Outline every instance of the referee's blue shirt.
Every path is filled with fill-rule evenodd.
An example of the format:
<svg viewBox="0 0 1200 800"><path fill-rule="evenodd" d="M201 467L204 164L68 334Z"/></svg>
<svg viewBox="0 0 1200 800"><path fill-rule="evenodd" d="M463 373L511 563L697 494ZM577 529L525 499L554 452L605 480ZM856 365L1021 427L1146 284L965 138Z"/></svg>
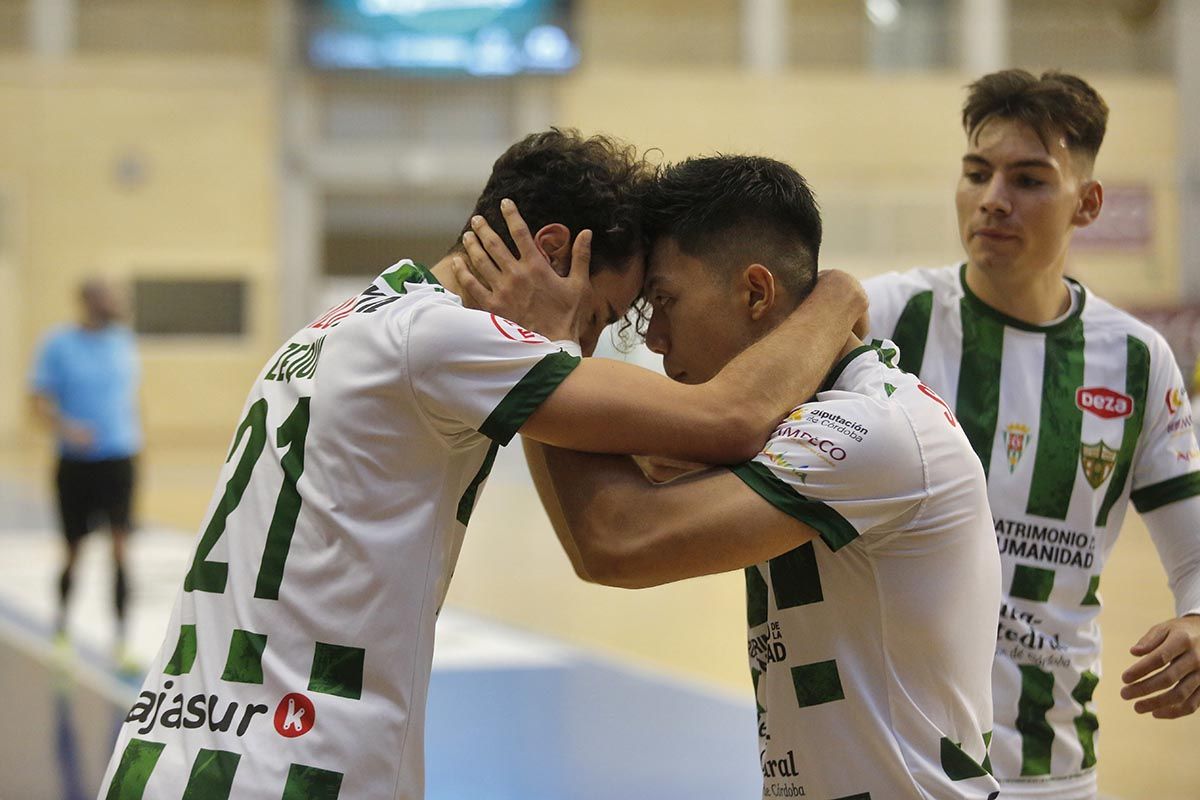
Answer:
<svg viewBox="0 0 1200 800"><path fill-rule="evenodd" d="M33 366L31 381L33 390L54 400L62 417L89 428L94 436L90 447L78 449L59 439L59 454L66 459L92 461L130 457L140 450L142 437L137 410L137 392L139 369L134 338L129 328L113 324L98 330L72 326L58 329L50 333L42 343Z"/></svg>

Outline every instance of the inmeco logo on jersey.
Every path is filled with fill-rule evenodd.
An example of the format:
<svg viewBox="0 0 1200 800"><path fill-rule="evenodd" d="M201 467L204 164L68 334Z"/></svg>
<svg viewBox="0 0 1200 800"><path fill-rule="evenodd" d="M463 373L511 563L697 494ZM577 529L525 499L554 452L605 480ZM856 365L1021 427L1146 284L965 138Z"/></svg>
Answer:
<svg viewBox="0 0 1200 800"><path fill-rule="evenodd" d="M1132 414L1134 406L1133 399L1129 396L1105 387L1081 387L1077 389L1075 401L1078 408L1082 410L1104 419L1127 418Z"/></svg>

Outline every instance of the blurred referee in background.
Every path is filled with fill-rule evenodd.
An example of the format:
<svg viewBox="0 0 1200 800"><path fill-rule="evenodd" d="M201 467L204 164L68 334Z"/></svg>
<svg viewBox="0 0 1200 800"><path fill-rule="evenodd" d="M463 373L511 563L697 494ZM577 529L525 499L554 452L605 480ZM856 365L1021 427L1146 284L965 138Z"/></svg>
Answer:
<svg viewBox="0 0 1200 800"><path fill-rule="evenodd" d="M115 289L103 280L88 280L80 288L82 323L54 329L42 342L33 365L31 383L34 411L56 434L59 458L55 476L61 524L66 546L58 588L59 598L55 633L60 644L66 644L67 611L80 542L103 520L111 529L114 570L113 595L116 619L113 655L121 668L129 667L124 648L128 591L125 548L130 526L134 478L134 461L142 443L137 397L139 367L133 333L120 322L121 304Z"/></svg>

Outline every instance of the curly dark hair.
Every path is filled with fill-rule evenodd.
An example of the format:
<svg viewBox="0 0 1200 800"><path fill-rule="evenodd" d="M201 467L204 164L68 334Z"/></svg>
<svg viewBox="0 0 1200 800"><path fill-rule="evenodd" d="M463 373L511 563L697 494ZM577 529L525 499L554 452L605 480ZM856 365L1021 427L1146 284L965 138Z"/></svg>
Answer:
<svg viewBox="0 0 1200 800"><path fill-rule="evenodd" d="M603 134L584 138L576 129L553 128L529 135L512 145L496 160L490 176L474 208L473 215L482 215L515 254L516 249L500 211L500 200L512 198L533 233L548 224L559 223L570 229L572 240L583 229L593 230L591 272L626 268L631 257L640 252L643 245L641 196L654 171L639 155L635 147ZM461 250L461 240L452 249ZM470 230L469 221L461 232Z"/></svg>
<svg viewBox="0 0 1200 800"><path fill-rule="evenodd" d="M1105 102L1092 86L1078 76L1058 71L1046 71L1038 78L1026 70L1010 69L988 74L969 85L969 93L962 110L962 123L969 137L975 137L986 122L996 117L1022 121L1034 130L1045 145L1055 131L1062 131L1069 149L1082 153L1094 160L1104 139L1109 110Z"/></svg>

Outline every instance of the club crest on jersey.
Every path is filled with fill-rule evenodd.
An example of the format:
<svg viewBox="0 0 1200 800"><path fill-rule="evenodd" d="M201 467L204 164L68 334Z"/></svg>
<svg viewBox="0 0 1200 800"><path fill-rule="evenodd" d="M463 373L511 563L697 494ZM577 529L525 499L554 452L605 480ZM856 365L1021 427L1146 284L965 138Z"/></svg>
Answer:
<svg viewBox="0 0 1200 800"><path fill-rule="evenodd" d="M1172 416L1186 403L1186 394L1181 388L1171 388L1166 392L1165 401L1168 411Z"/></svg>
<svg viewBox="0 0 1200 800"><path fill-rule="evenodd" d="M495 327L505 338L515 341L533 344L547 343L549 340L540 334L526 329L511 321L491 313L491 319Z"/></svg>
<svg viewBox="0 0 1200 800"><path fill-rule="evenodd" d="M1103 419L1127 418L1133 413L1134 401L1130 396L1105 387L1079 387L1076 392L1075 402L1077 407L1081 410L1092 414Z"/></svg>
<svg viewBox="0 0 1200 800"><path fill-rule="evenodd" d="M1019 423L1014 423L1007 426L1004 430L1004 436L1010 473L1014 471L1032 437L1027 426Z"/></svg>
<svg viewBox="0 0 1200 800"><path fill-rule="evenodd" d="M1118 451L1107 446L1102 440L1093 444L1081 443L1080 453L1081 461L1085 477L1093 489L1098 489L1109 477L1115 466Z"/></svg>

